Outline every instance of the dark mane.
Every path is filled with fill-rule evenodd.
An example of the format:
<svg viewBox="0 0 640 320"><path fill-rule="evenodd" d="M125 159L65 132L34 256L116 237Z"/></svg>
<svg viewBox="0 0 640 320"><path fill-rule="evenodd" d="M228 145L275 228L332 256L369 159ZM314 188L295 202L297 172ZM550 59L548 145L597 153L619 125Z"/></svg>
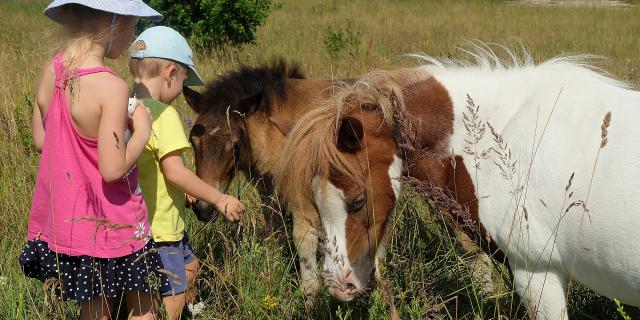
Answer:
<svg viewBox="0 0 640 320"><path fill-rule="evenodd" d="M270 111L274 101L286 101L287 97L285 85L287 79L304 79L300 65L296 63L287 63L282 57L267 65L255 67L245 65L234 71L230 71L217 79L207 83L202 95L200 113L213 112L225 114L229 107L242 113L251 113L257 111Z"/></svg>

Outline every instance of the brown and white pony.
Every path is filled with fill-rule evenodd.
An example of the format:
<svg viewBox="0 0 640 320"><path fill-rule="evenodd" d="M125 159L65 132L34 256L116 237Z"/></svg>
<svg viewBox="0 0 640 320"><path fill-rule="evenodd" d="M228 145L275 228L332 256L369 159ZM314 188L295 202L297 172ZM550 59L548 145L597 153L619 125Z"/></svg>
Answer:
<svg viewBox="0 0 640 320"><path fill-rule="evenodd" d="M246 178L257 182L257 189L264 199L273 199L272 179L276 165L279 161L285 141L285 134L301 115L317 106L329 97L335 81L305 79L297 65L289 65L281 60L270 65L261 67L243 67L236 71L230 72L207 84L205 90L202 94L188 88L184 88L184 95L188 103L198 115L190 132L190 140L194 149L196 172L199 177L222 192L226 192L230 183L236 172L243 172ZM300 262L300 285L304 292L311 294L317 290L318 284L316 255L317 249L317 211L311 202L299 202L286 205L293 218L293 235ZM194 211L206 221L213 211L212 205L201 201L194 205Z"/></svg>
<svg viewBox="0 0 640 320"><path fill-rule="evenodd" d="M405 168L402 151L425 150L444 158L453 157L455 195L461 195L459 202L469 204L468 208L491 238L507 256L516 289L525 302L532 317L539 319L567 319L566 305L568 284L573 280L602 294L636 306L640 305L640 223L640 147L640 125L640 92L628 89L625 84L602 75L582 63L582 57L556 58L534 66L528 55L524 63L515 60L507 67L490 51L480 49L474 55L477 63L462 63L425 57L432 64L413 69L413 74L381 71L370 74L338 94L326 109L309 112L289 133L282 168L289 168L279 186L289 198L314 198L327 238L327 252L324 269L326 279L335 285L337 295L347 300L363 290L376 267L387 232L387 222L400 187L398 178L406 172L421 179L430 179L429 166ZM306 188L291 187L294 181L313 181Z"/></svg>
<svg viewBox="0 0 640 320"><path fill-rule="evenodd" d="M448 226L454 231L458 241L467 252L479 254L480 280L490 286L490 272L487 267L488 257L479 251L478 240L480 233L477 227L477 199L463 160L459 157L440 157L435 154L443 154L446 137L451 134L452 104L447 92L428 72L416 69L401 69L389 71L377 71L367 74L354 85L336 93L325 107L312 110L303 116L290 132L278 174L278 188L289 202L314 201L320 212L325 235L325 262L323 275L332 295L341 300L348 301L361 291L374 273L377 260L383 253L384 239L389 215L400 190L400 183L396 178L409 172L412 177L426 182L441 195L441 202L452 199L444 215ZM410 122L421 129L400 131L386 124L401 121L409 125L409 119L398 119L394 113L397 105L401 105L411 114L417 114L426 105L430 110L430 122ZM345 201L333 201L327 198L336 193ZM312 181L306 184L301 181Z"/></svg>

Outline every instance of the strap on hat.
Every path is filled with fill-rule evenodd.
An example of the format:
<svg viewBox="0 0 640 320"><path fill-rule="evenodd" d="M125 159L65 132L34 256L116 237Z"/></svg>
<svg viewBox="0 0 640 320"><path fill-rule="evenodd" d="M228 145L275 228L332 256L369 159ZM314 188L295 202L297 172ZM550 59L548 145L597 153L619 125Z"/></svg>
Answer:
<svg viewBox="0 0 640 320"><path fill-rule="evenodd" d="M115 24L116 16L118 16L114 13L112 16L112 18L109 32L108 39L108 45L105 55L107 55L112 47L113 40L113 36Z"/></svg>

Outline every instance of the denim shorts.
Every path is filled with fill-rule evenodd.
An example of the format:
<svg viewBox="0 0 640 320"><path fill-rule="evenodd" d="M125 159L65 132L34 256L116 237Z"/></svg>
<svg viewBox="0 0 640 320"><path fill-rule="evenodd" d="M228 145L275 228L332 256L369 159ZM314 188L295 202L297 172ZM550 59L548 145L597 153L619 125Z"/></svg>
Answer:
<svg viewBox="0 0 640 320"><path fill-rule="evenodd" d="M192 248L189 243L189 239L186 232L182 240L173 242L157 242L156 244L158 248L163 266L169 279L170 289L166 289L160 292L162 296L168 296L182 293L186 291L188 287L187 277L186 276L185 265L190 263L196 259Z"/></svg>

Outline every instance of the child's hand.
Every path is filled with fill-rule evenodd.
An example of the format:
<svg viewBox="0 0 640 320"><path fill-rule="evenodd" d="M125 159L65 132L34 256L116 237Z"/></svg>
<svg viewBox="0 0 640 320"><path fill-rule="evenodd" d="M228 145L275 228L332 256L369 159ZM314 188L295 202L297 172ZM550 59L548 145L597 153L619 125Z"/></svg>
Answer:
<svg viewBox="0 0 640 320"><path fill-rule="evenodd" d="M132 122L132 128L134 132L139 131L139 130L145 132L145 131L150 133L151 129L152 119L150 111L144 104L142 100L138 100L138 105L134 112L131 116Z"/></svg>
<svg viewBox="0 0 640 320"><path fill-rule="evenodd" d="M214 204L219 212L223 213L230 222L234 222L239 220L241 216L245 209L244 205L236 198L230 195L223 194L218 202Z"/></svg>

